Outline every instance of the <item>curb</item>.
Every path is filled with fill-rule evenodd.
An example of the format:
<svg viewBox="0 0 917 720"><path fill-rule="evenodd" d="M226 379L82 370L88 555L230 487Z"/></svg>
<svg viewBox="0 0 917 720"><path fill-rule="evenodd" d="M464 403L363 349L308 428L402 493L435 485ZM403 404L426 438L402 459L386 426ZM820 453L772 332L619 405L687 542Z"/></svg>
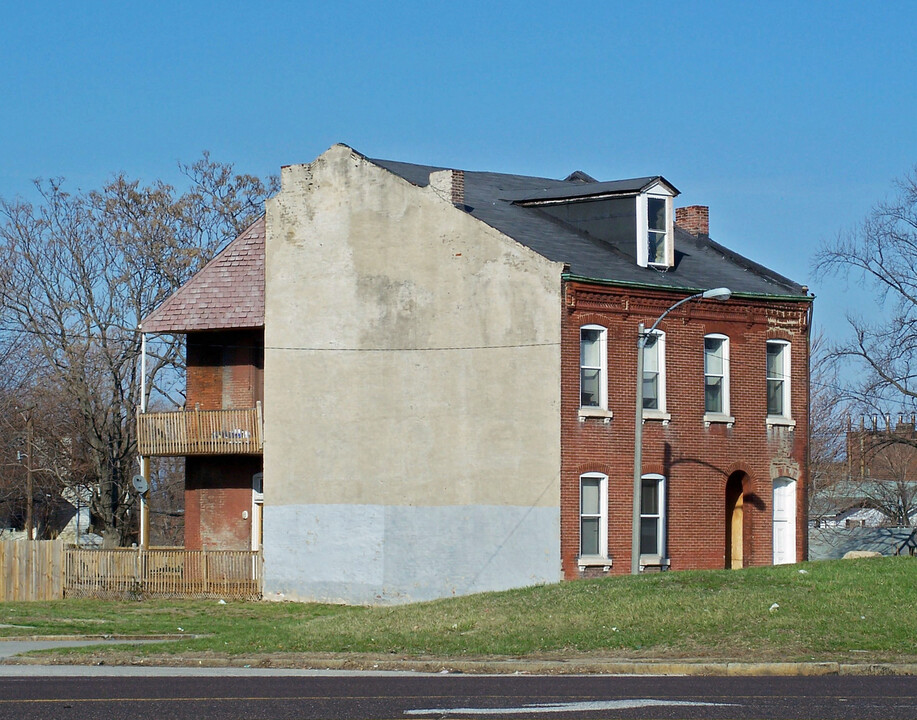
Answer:
<svg viewBox="0 0 917 720"><path fill-rule="evenodd" d="M152 667L242 668L251 669L296 669L375 672L394 671L432 674L507 675L622 675L772 677L839 676L917 676L917 663L767 662L730 662L643 660L638 661L593 659L589 660L457 660L441 659L419 660L359 656L347 657L300 656L209 657L174 657L134 658L125 662L108 658L83 657L84 662L72 662L70 658L56 658L20 656L8 659L4 664L39 665L126 665Z"/></svg>

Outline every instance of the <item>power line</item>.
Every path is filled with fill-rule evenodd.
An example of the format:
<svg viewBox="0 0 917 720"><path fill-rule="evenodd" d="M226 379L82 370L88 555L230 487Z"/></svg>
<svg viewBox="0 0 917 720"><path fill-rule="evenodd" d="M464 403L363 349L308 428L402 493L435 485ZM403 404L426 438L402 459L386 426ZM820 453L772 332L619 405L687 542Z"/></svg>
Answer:
<svg viewBox="0 0 917 720"><path fill-rule="evenodd" d="M399 347L377 348L338 347L296 346L265 346L264 350L281 351L324 352L368 352L373 353L396 352L426 352L482 350L495 349L513 349L535 347L559 347L561 342L534 342L532 343L520 343L485 345L411 347L407 346Z"/></svg>

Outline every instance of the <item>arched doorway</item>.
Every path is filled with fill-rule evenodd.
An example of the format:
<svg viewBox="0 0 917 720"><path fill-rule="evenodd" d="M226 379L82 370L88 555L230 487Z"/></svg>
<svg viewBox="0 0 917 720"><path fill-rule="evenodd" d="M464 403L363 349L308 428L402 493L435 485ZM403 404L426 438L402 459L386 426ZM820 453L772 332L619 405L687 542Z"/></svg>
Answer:
<svg viewBox="0 0 917 720"><path fill-rule="evenodd" d="M743 539L744 516L743 509L744 501L743 482L746 475L742 472L735 472L729 478L726 484L725 495L725 569L741 569L743 565Z"/></svg>
<svg viewBox="0 0 917 720"><path fill-rule="evenodd" d="M796 481L788 477L780 477L773 481L772 505L773 509L773 565L796 563Z"/></svg>

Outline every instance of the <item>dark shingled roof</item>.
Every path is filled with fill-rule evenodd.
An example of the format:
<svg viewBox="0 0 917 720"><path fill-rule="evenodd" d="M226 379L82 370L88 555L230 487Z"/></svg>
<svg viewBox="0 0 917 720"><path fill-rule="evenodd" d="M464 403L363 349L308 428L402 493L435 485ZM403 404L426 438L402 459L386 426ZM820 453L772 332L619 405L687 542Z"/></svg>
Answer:
<svg viewBox="0 0 917 720"><path fill-rule="evenodd" d="M259 328L264 326L264 291L265 223L263 215L230 243L200 271L141 322L141 331L153 333L179 333L230 328Z"/></svg>
<svg viewBox="0 0 917 720"><path fill-rule="evenodd" d="M622 195L635 194L641 192L659 180L674 188L661 175L648 177L602 182L583 182L578 180L570 181L564 181L563 186L556 186L546 187L529 196L517 198L516 201L521 203L542 201L556 199L570 199L606 195Z"/></svg>
<svg viewBox="0 0 917 720"><path fill-rule="evenodd" d="M636 192L656 180L658 176L606 183L588 183L496 173L464 171L464 205L470 214L549 259L567 264L571 274L596 280L641 284L681 290L694 290L725 286L737 293L792 297L806 296L802 286L718 244L706 236L695 236L677 227L675 233L675 267L666 271L637 266L635 242L616 244L597 238L554 218L534 207L522 207L520 201L561 197L579 197L594 194L597 188L606 188L605 192ZM418 186L427 186L430 173L446 168L372 159L373 163Z"/></svg>
<svg viewBox="0 0 917 720"><path fill-rule="evenodd" d="M473 216L547 258L567 265L571 275L601 281L637 284L688 291L725 286L737 293L791 297L805 296L802 286L717 244L706 236L695 236L675 226L675 266L665 271L637 266L635 242L615 243L595 237L540 210L537 206L525 207L518 203L552 199L587 198L594 195L636 194L663 177L657 176L598 183L580 170L561 180L507 174L464 171L464 208ZM258 328L264 326L264 219L263 215L141 323L143 332L176 333L233 328ZM419 187L428 186L430 173L447 168L373 159L368 160Z"/></svg>

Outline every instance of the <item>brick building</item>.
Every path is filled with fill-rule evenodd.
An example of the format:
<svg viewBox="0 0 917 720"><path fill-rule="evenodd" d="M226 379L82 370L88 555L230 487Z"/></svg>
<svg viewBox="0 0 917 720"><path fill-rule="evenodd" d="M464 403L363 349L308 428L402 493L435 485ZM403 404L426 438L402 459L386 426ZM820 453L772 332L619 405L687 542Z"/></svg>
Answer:
<svg viewBox="0 0 917 720"><path fill-rule="evenodd" d="M158 334L186 334L186 405L183 413L150 413L140 418L141 442L153 443L149 454L186 456L185 505L185 548L243 550L260 548L261 495L258 486L262 465L260 405L263 401L264 329L264 221L262 217L233 241L216 258L142 322L144 332ZM177 427L167 424L177 418L186 421Z"/></svg>
<svg viewBox="0 0 917 720"><path fill-rule="evenodd" d="M281 190L258 221L142 324L144 333L188 333L188 408L176 418L141 418L151 429L144 453L187 455L187 546L264 548L266 596L365 603L394 603L631 570L638 325L652 326L673 304L711 288L728 287L733 296L725 303L696 299L673 310L660 322L644 348L639 568L643 570L738 567L804 560L806 553L808 339L811 298L805 288L711 241L706 207L673 208L678 191L661 176L603 183L577 171L564 180L456 170L372 159L339 144L311 163L283 168ZM204 443L192 444L189 429L208 423Z"/></svg>
<svg viewBox="0 0 917 720"><path fill-rule="evenodd" d="M641 552L641 565L646 569L669 568L676 569L738 567L805 560L805 475L808 367L807 356L807 314L798 301L742 297L738 292L726 303L686 305L659 325L655 407L644 407L643 452L644 489L653 512L644 514L646 552ZM633 421L636 372L636 326L641 320L649 326L673 301L672 293L652 288L624 288L570 280L565 287L562 401L562 554L565 578L613 572L629 572L632 483L634 443ZM579 382L582 328L599 328L616 347L614 360L609 359L608 416L582 404ZM579 528L582 485L597 477L608 500L600 521L607 528L607 550L591 558L581 550ZM785 405L780 414L768 414L767 355L768 345L793 352ZM777 517L784 524L784 539L774 535L774 496L787 493L794 508L791 517ZM707 390L713 380L723 385L718 397ZM789 541L789 550L774 547L775 537ZM724 356L720 367L711 368L717 353ZM609 567L604 558L621 559Z"/></svg>

